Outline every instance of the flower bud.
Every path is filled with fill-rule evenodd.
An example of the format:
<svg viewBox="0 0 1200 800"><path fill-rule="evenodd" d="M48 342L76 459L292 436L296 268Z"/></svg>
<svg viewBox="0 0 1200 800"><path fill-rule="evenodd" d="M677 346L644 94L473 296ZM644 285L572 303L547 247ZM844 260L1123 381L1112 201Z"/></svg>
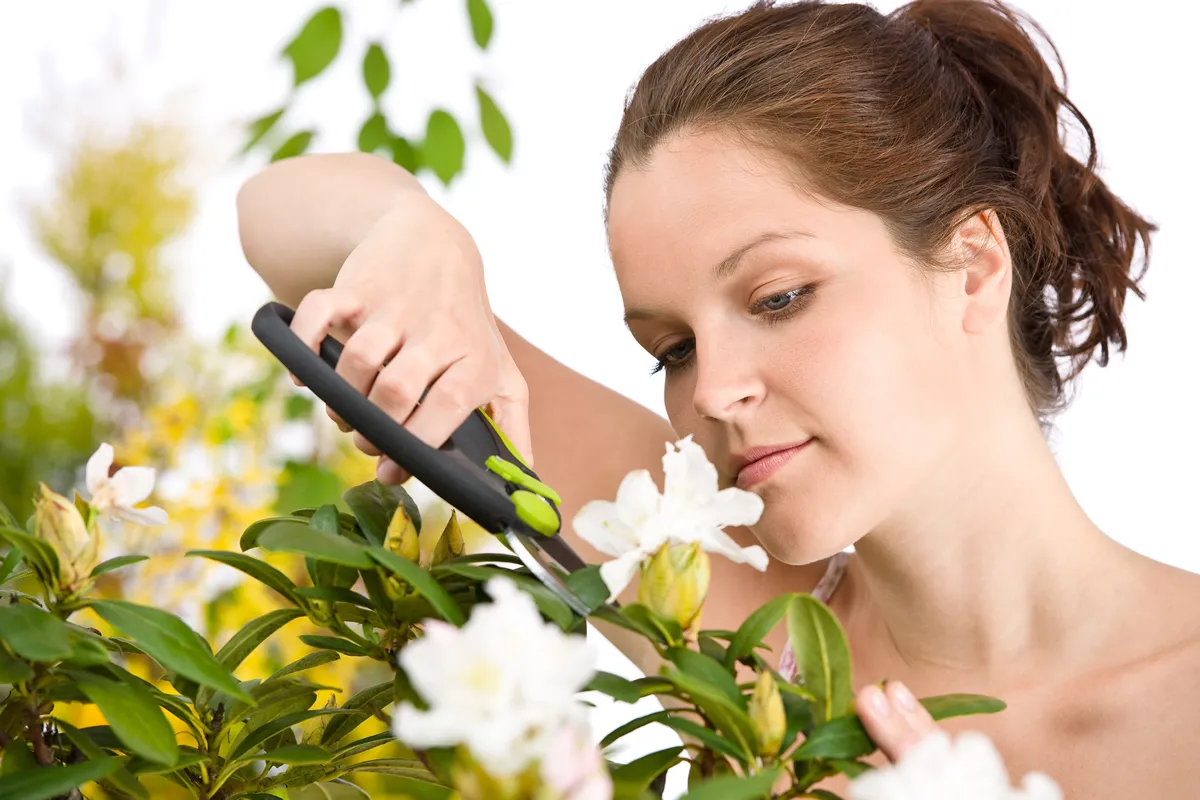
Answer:
<svg viewBox="0 0 1200 800"><path fill-rule="evenodd" d="M419 537L416 527L402 505L399 505L391 518L386 532L384 545L386 549L411 561L417 562L420 556Z"/></svg>
<svg viewBox="0 0 1200 800"><path fill-rule="evenodd" d="M685 632L697 625L710 582L710 560L708 554L701 549L699 541L687 544L665 545L659 549L643 568L639 587L638 600L664 618L675 620Z"/></svg>
<svg viewBox="0 0 1200 800"><path fill-rule="evenodd" d="M764 756L772 756L778 753L786 728L786 715L779 689L770 672L763 671L759 677L749 702L748 711L752 722L758 734L758 754Z"/></svg>
<svg viewBox="0 0 1200 800"><path fill-rule="evenodd" d="M458 747L455 753L455 758L451 770L451 782L458 800L526 800L534 795L538 787L537 769L529 768L515 775L499 777L492 776L464 747Z"/></svg>
<svg viewBox="0 0 1200 800"><path fill-rule="evenodd" d="M99 537L89 530L79 510L75 504L40 484L41 495L36 502L35 521L37 534L54 548L59 558L59 579L64 589L71 591L79 587L88 577L99 561Z"/></svg>
<svg viewBox="0 0 1200 800"><path fill-rule="evenodd" d="M445 528L433 550L430 559L430 566L434 566L462 555L465 551L465 546L463 536L457 520L457 512L453 511Z"/></svg>

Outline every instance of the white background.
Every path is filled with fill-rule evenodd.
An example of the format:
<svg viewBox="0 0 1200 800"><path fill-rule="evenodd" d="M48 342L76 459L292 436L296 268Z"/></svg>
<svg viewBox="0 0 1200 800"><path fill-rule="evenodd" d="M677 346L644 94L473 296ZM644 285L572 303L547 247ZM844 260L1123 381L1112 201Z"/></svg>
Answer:
<svg viewBox="0 0 1200 800"><path fill-rule="evenodd" d="M601 168L628 89L652 58L708 16L745 5L704 0L610 0L584 3L525 0L493 0L497 27L490 52L480 56L470 39L463 2L423 0L401 10L397 0L341 2L349 11L344 56L333 75L301 93L292 124L316 121L324 132L315 150L348 150L368 107L357 73L364 40L383 31L394 65L386 106L414 134L433 101L473 120L472 77L480 73L515 127L516 151L512 167L503 167L472 131L466 175L446 191L427 180L431 190L475 235L487 262L489 289L498 315L561 361L661 413L661 384L647 375L652 363L625 332L603 236ZM1097 131L1104 177L1126 201L1159 224L1144 301L1128 306L1129 353L1102 370L1092 366L1080 383L1080 396L1059 422L1052 441L1070 483L1097 523L1115 538L1153 557L1200 572L1200 525L1194 512L1200 443L1194 337L1200 281L1194 236L1200 171L1196 159L1195 10L1175 0L1145 0L1135 5L1079 0L1026 0L1018 4L1047 28L1067 63L1070 95ZM77 305L67 284L30 241L21 204L44 193L56 162L56 137L68 142L83 120L117 130L137 114L172 115L197 131L201 150L196 172L202 199L198 222L174 255L188 323L201 336L216 337L231 321L247 321L268 293L240 256L233 193L261 159L231 164L227 158L239 143L238 121L276 107L289 91L290 71L274 56L317 4L310 2L91 2L47 0L22 5L22 20L0 26L0 263L10 274L0 290L53 349L74 329ZM124 77L114 82L108 62L123 62ZM604 667L621 670L619 658L606 649ZM597 724L606 731L616 717L605 712Z"/></svg>

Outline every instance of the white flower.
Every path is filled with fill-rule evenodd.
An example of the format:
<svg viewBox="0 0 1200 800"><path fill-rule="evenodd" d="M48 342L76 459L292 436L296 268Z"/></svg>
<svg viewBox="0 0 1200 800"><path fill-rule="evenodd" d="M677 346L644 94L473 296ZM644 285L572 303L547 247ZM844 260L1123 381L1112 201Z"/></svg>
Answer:
<svg viewBox="0 0 1200 800"><path fill-rule="evenodd" d="M966 797L975 800L1062 800L1063 794L1055 782L1043 773L1033 772L1026 775L1019 789L1012 786L1001 757L988 737L980 732L970 731L961 733L953 740L942 730L925 737L902 757L898 764L865 773L852 783L850 800L961 800Z"/></svg>
<svg viewBox="0 0 1200 800"><path fill-rule="evenodd" d="M616 501L590 501L578 512L573 521L576 532L600 551L616 559L601 565L601 576L610 591L610 601L626 587L643 561L654 554L663 544L699 542L703 550L722 555L736 563L746 563L760 571L766 570L768 556L760 546L742 547L722 529L728 526L749 525L758 521L763 509L763 501L757 494L735 488L718 489L718 472L690 435L672 445L668 443L663 457L664 489L661 496L648 470L635 470L626 475L618 490Z"/></svg>
<svg viewBox="0 0 1200 800"><path fill-rule="evenodd" d="M134 508L135 504L144 501L153 490L156 472L152 467L123 467L109 478L109 474L114 458L114 450L110 444L103 442L86 464L86 484L91 497L88 504L98 512L144 526L159 526L167 524L167 514L159 507Z"/></svg>
<svg viewBox="0 0 1200 800"><path fill-rule="evenodd" d="M404 702L394 715L393 730L398 739L416 748L464 744L488 774L500 780L517 774L542 757L564 724L582 721L586 708L575 698L595 673L596 654L584 637L566 634L559 627L544 622L531 598L507 578L495 577L485 584L492 603L476 606L469 620L461 629L440 621L427 620L423 637L403 648L398 659L415 689L430 707L426 712Z"/></svg>
<svg viewBox="0 0 1200 800"><path fill-rule="evenodd" d="M613 783L599 749L590 739L585 728L576 724L568 724L558 731L553 738L540 766L540 775L544 787L551 790L556 800L613 800Z"/></svg>

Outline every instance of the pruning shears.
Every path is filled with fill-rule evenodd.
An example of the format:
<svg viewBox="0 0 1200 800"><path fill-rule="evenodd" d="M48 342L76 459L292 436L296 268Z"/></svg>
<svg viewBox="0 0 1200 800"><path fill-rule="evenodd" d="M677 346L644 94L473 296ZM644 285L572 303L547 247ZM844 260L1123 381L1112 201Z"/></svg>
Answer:
<svg viewBox="0 0 1200 800"><path fill-rule="evenodd" d="M542 482L484 410L476 408L440 448L434 449L409 432L345 380L335 370L344 347L335 339L326 335L316 354L289 328L295 311L279 302L268 302L257 311L250 327L257 338L293 374L359 434L463 515L501 539L540 582L579 615L586 617L590 608L564 583L566 574L582 569L587 565L559 535L562 527L561 498L552 488Z"/></svg>

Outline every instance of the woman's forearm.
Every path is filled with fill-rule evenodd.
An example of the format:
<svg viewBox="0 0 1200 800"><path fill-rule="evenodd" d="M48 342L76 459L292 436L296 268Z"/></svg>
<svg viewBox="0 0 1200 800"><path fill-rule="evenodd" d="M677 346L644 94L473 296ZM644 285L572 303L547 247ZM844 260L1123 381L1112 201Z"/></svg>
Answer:
<svg viewBox="0 0 1200 800"><path fill-rule="evenodd" d="M258 172L241 187L237 199L239 233L245 258L281 302L294 306L311 290L331 287L344 260L384 214L402 207L407 203L433 203L419 182L408 172L388 160L365 153L313 154L279 161Z"/></svg>

